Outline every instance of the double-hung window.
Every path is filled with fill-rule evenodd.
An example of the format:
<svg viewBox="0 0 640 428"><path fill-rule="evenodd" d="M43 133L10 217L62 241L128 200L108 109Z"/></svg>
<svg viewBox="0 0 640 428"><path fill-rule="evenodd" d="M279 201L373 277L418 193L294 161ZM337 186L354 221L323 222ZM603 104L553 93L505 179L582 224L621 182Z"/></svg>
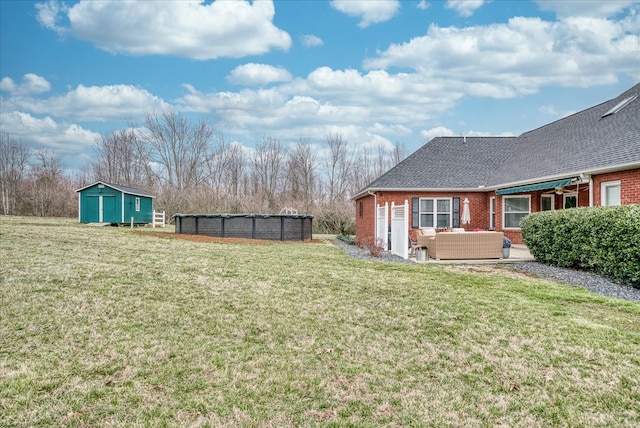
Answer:
<svg viewBox="0 0 640 428"><path fill-rule="evenodd" d="M503 227L508 228L519 228L521 219L530 214L530 196L503 196Z"/></svg>
<svg viewBox="0 0 640 428"><path fill-rule="evenodd" d="M420 198L420 210L419 214L420 222L420 227L451 228L452 210L452 202L451 198Z"/></svg>
<svg viewBox="0 0 640 428"><path fill-rule="evenodd" d="M621 200L620 183L618 180L613 182L605 182L601 184L601 206L616 206L621 204Z"/></svg>

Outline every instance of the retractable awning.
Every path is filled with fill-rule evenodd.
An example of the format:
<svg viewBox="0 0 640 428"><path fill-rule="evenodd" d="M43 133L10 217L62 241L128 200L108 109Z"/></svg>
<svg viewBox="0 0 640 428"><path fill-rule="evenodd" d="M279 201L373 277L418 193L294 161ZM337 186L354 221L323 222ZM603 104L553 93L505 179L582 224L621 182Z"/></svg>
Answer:
<svg viewBox="0 0 640 428"><path fill-rule="evenodd" d="M571 185L572 181L571 179L562 179L564 180L559 180L541 183L538 183L527 185L496 190L496 195L503 195L519 193L526 192L530 192L540 190L553 189L559 187L563 187Z"/></svg>

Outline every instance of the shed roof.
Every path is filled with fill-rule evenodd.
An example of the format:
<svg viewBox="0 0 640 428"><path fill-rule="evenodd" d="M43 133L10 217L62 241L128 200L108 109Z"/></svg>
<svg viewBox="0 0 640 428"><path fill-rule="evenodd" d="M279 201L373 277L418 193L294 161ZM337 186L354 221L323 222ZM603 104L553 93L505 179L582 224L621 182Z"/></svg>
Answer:
<svg viewBox="0 0 640 428"><path fill-rule="evenodd" d="M106 186L123 193L132 195L153 198L155 197L148 192L135 188L106 182L102 181L98 181L83 187L76 190L76 192L80 192L86 189L94 186L100 184Z"/></svg>

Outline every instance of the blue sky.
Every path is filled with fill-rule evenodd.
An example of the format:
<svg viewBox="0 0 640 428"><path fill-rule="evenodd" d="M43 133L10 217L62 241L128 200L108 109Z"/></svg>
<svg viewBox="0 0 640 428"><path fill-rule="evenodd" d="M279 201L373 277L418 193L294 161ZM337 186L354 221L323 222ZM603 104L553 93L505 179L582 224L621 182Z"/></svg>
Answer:
<svg viewBox="0 0 640 428"><path fill-rule="evenodd" d="M354 147L391 150L394 143L403 143L408 155L436 135L516 135L617 96L640 81L640 1L551 0L547 1L468 0L428 1L341 0L235 1L123 1L37 2L4 0L0 2L0 129L34 149L55 153L68 169L80 168L92 158L95 138L131 124L141 125L145 115L171 108L196 120L204 119L228 140L242 144L249 150L266 137L279 139L285 146L306 138L320 152L328 135L338 133Z"/></svg>

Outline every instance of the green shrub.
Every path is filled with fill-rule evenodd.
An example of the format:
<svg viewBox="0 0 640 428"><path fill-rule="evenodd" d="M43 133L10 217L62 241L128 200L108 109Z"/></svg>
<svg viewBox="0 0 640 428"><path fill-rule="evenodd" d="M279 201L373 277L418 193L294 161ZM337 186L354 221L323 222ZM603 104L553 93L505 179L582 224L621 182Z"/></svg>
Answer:
<svg viewBox="0 0 640 428"><path fill-rule="evenodd" d="M531 214L521 221L522 239L538 262L556 266L585 270L608 276L619 282L640 288L640 205L626 205L628 206L581 208L544 212Z"/></svg>
<svg viewBox="0 0 640 428"><path fill-rule="evenodd" d="M350 245L354 245L355 243L354 239L349 235L344 234L340 234L336 236L336 239L340 240Z"/></svg>

